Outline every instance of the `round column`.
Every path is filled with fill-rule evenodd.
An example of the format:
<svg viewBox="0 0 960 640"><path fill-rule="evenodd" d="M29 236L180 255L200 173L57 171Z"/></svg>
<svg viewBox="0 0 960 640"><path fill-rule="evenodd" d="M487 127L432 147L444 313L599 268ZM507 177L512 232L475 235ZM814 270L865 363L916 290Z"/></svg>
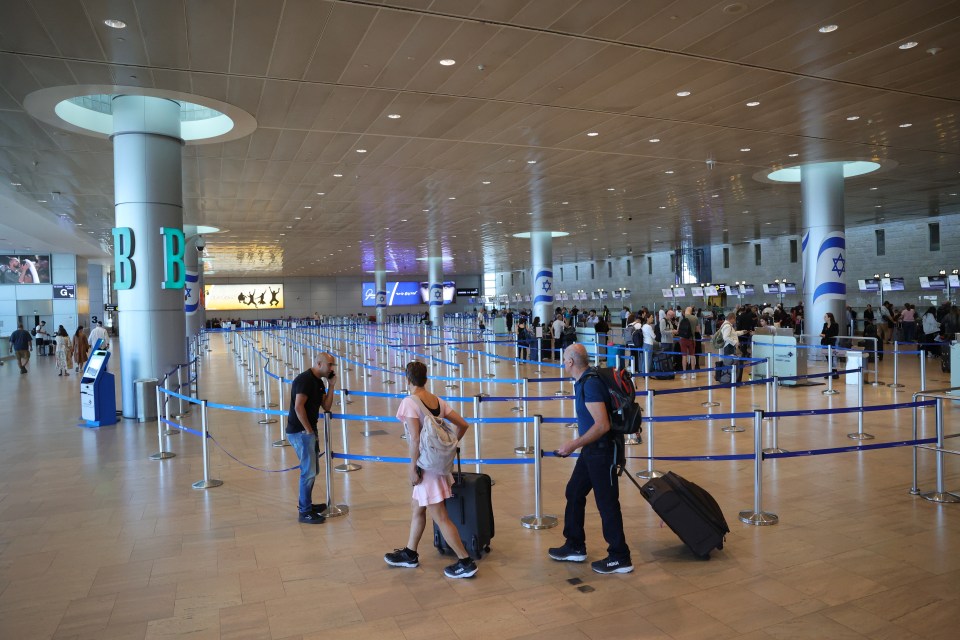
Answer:
<svg viewBox="0 0 960 640"><path fill-rule="evenodd" d="M176 365L185 361L184 290L177 288L162 288L165 277L164 249L160 228L183 229L182 194L182 143L180 127L180 104L168 99L121 94L113 99L113 133L115 185L115 227L131 229L135 277L132 288L118 290L122 408L124 418L136 417L134 379L160 377Z"/></svg>
<svg viewBox="0 0 960 640"><path fill-rule="evenodd" d="M442 257L437 256L428 258L428 275L429 287L428 292L429 316L433 327L443 327L443 308L444 304L443 293L443 280Z"/></svg>
<svg viewBox="0 0 960 640"><path fill-rule="evenodd" d="M543 325L549 326L553 319L554 304L552 242L552 232L548 231L531 232L531 280L532 286L531 297L533 304L533 317L539 317Z"/></svg>
<svg viewBox="0 0 960 640"><path fill-rule="evenodd" d="M386 277L386 270L377 268L374 273L375 278L376 300L376 320L378 324L382 324L386 322L387 308Z"/></svg>
<svg viewBox="0 0 960 640"><path fill-rule="evenodd" d="M844 221L844 186L843 163L833 162L801 166L802 220L803 289L805 334L819 334L825 312L831 312L838 323L845 326L846 288L844 276L846 272L846 258Z"/></svg>
<svg viewBox="0 0 960 640"><path fill-rule="evenodd" d="M203 302L203 271L200 252L197 244L201 236L194 235L188 240L184 257L186 282L184 292L185 335L188 339L198 334L205 327L205 308Z"/></svg>

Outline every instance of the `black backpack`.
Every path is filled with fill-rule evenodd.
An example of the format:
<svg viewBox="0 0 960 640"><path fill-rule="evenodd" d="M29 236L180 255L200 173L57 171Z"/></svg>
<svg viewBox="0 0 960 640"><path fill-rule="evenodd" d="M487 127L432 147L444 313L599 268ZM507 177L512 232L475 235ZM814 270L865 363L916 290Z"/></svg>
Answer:
<svg viewBox="0 0 960 640"><path fill-rule="evenodd" d="M678 337L686 339L694 338L690 322L688 318L683 318L679 324L678 329Z"/></svg>
<svg viewBox="0 0 960 640"><path fill-rule="evenodd" d="M631 336L631 341L634 347L641 348L644 342L642 329L635 329Z"/></svg>
<svg viewBox="0 0 960 640"><path fill-rule="evenodd" d="M635 395L636 391L630 372L623 368L619 369L606 367L604 368L591 368L584 376L589 377L598 377L607 388L611 399L609 409L611 432L616 435L634 434L642 432L641 422L642 412Z"/></svg>
<svg viewBox="0 0 960 640"><path fill-rule="evenodd" d="M36 328L32 329L31 330L31 336L36 337L37 333Z"/></svg>

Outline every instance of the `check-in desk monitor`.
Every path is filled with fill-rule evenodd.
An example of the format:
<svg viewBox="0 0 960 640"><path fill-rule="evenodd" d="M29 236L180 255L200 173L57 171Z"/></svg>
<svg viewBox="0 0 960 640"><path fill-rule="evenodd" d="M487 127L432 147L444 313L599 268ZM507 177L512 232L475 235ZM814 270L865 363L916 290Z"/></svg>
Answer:
<svg viewBox="0 0 960 640"><path fill-rule="evenodd" d="M110 351L99 350L92 353L83 372L80 382L81 416L84 422L83 426L94 427L116 424L116 400L114 376L106 370L110 355Z"/></svg>

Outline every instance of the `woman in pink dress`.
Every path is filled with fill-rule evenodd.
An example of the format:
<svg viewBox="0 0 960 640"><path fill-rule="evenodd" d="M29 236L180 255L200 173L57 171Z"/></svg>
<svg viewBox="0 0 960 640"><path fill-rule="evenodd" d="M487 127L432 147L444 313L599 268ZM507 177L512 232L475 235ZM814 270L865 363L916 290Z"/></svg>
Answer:
<svg viewBox="0 0 960 640"><path fill-rule="evenodd" d="M467 422L444 401L426 390L427 368L423 363L414 361L407 364L405 371L410 395L401 401L396 417L404 423L410 458L408 469L408 479L413 487L411 524L407 546L384 555L385 562L392 566L415 568L420 564L417 548L425 528L427 513L437 525L451 549L458 555L458 561L444 569L444 574L451 578L469 578L476 574L477 566L462 544L458 531L448 515L444 500L452 496L451 488L454 480L451 470L444 474L420 469L417 465L421 426L427 417L422 411L427 410L434 416L443 418L456 427L458 440L462 439L468 428Z"/></svg>

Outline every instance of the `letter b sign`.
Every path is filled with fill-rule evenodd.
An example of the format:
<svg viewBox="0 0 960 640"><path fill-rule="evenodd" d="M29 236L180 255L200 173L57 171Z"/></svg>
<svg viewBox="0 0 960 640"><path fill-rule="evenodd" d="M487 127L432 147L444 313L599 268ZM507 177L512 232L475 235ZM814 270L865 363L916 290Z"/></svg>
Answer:
<svg viewBox="0 0 960 640"><path fill-rule="evenodd" d="M183 289L185 285L185 238L181 229L160 227L163 247L163 279L161 289ZM114 241L115 273L114 290L130 290L135 286L137 270L134 258L136 243L133 230L127 226L112 229Z"/></svg>

